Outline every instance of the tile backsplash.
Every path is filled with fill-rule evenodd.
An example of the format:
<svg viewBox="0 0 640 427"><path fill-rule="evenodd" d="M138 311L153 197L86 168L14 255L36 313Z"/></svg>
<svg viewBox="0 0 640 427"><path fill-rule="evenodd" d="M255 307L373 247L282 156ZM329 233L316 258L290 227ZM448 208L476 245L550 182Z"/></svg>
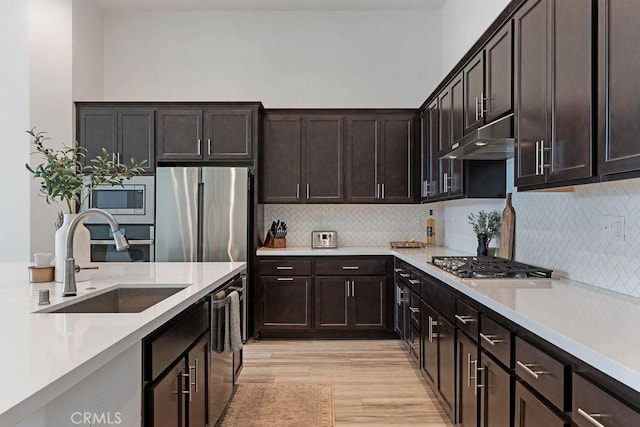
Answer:
<svg viewBox="0 0 640 427"><path fill-rule="evenodd" d="M443 222L440 208L432 206L428 208L422 205L354 205L306 205L284 204L280 205L266 204L264 211L265 230L269 229L272 221L279 219L285 221L288 227L287 246L311 246L311 232L316 230L337 231L339 246L387 246L392 241L401 241L406 238L424 241L426 237L426 221L429 209L434 209L433 215L436 220L436 237L439 245L443 243Z"/></svg>

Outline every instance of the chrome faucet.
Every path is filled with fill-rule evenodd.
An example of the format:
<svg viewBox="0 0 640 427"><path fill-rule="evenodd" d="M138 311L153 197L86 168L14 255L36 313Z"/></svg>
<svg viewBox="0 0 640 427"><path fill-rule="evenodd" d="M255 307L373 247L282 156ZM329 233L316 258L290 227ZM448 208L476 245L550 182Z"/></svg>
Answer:
<svg viewBox="0 0 640 427"><path fill-rule="evenodd" d="M129 247L129 243L121 232L119 225L113 216L109 213L101 209L91 208L80 213L71 221L66 238L65 265L64 273L63 292L62 296L64 297L77 295L76 279L75 278L76 269L75 260L73 254L73 241L76 228L78 224L86 217L93 215L103 216L109 224L112 232L117 252L121 251Z"/></svg>

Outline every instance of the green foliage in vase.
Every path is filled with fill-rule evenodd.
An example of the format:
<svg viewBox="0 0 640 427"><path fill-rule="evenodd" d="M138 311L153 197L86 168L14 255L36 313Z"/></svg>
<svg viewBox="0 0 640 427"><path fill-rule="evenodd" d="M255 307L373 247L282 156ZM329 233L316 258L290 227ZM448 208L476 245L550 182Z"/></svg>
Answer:
<svg viewBox="0 0 640 427"><path fill-rule="evenodd" d="M477 234L487 234L487 242L489 242L499 234L501 225L501 217L498 211L487 212L481 209L477 214L471 213L468 216L469 224L471 224L474 232Z"/></svg>
<svg viewBox="0 0 640 427"><path fill-rule="evenodd" d="M107 150L103 148L101 154L90 160L85 167L82 162L86 157L86 149L76 143L72 147L66 146L58 150L46 147L45 142L50 139L45 136L47 132L38 132L34 128L27 132L31 137L36 151L32 153L40 155L41 163L34 167L28 164L24 165L34 178L41 180L39 191L49 204L58 201L66 203L69 213L73 212L74 204L81 205L85 198L89 196L90 191L84 191L99 185L121 186L124 181L144 171L143 165L146 164L146 160L141 161L131 158L129 167L114 160L115 156L109 154Z"/></svg>

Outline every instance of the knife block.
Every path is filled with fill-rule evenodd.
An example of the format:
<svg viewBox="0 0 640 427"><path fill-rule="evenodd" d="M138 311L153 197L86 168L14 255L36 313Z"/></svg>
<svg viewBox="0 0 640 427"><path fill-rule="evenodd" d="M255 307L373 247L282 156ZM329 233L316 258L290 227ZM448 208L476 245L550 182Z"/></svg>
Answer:
<svg viewBox="0 0 640 427"><path fill-rule="evenodd" d="M269 230L265 240L264 246L268 248L286 248L286 238L275 238L273 232Z"/></svg>

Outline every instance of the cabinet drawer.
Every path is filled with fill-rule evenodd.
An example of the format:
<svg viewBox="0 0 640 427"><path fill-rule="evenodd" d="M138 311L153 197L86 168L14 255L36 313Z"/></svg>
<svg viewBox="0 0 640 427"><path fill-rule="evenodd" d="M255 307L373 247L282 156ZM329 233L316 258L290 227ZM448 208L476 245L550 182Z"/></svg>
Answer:
<svg viewBox="0 0 640 427"><path fill-rule="evenodd" d="M518 381L516 381L515 406L515 427L543 426L548 427L564 427L570 425L566 421L549 408L524 386Z"/></svg>
<svg viewBox="0 0 640 427"><path fill-rule="evenodd" d="M481 347L496 358L507 367L512 367L512 332L494 321L482 315L481 315L479 340Z"/></svg>
<svg viewBox="0 0 640 427"><path fill-rule="evenodd" d="M563 411L569 410L565 388L568 376L569 367L546 353L540 349L517 337L515 349L516 357L516 363L515 370L518 377L542 394L547 399L558 408Z"/></svg>
<svg viewBox="0 0 640 427"><path fill-rule="evenodd" d="M596 422L600 422L608 427L613 427L636 426L640 425L640 414L599 387L595 385L575 373L573 375L573 397L572 420L576 425L586 427L596 425Z"/></svg>
<svg viewBox="0 0 640 427"><path fill-rule="evenodd" d="M259 265L260 275L285 275L289 276L294 275L305 275L307 276L311 274L311 261L307 259L294 260L288 259L284 259L280 260L260 260Z"/></svg>
<svg viewBox="0 0 640 427"><path fill-rule="evenodd" d="M355 259L351 260L347 259L341 259L337 260L316 260L316 275L386 275L386 264L385 260L363 260Z"/></svg>
<svg viewBox="0 0 640 427"><path fill-rule="evenodd" d="M419 296L415 292L411 291L409 293L409 308L408 306L410 322L413 328L420 332L421 320L420 307L421 305Z"/></svg>
<svg viewBox="0 0 640 427"><path fill-rule="evenodd" d="M455 318L456 326L459 328L477 342L478 336L478 320L479 312L460 300L456 300L456 307Z"/></svg>
<svg viewBox="0 0 640 427"><path fill-rule="evenodd" d="M194 343L199 336L208 329L209 317L209 302L204 302L194 308L189 308L190 312L184 317L176 323L167 327L161 327L158 335L145 339L144 346L145 371L144 373L145 379L150 381L154 379L161 373Z"/></svg>

